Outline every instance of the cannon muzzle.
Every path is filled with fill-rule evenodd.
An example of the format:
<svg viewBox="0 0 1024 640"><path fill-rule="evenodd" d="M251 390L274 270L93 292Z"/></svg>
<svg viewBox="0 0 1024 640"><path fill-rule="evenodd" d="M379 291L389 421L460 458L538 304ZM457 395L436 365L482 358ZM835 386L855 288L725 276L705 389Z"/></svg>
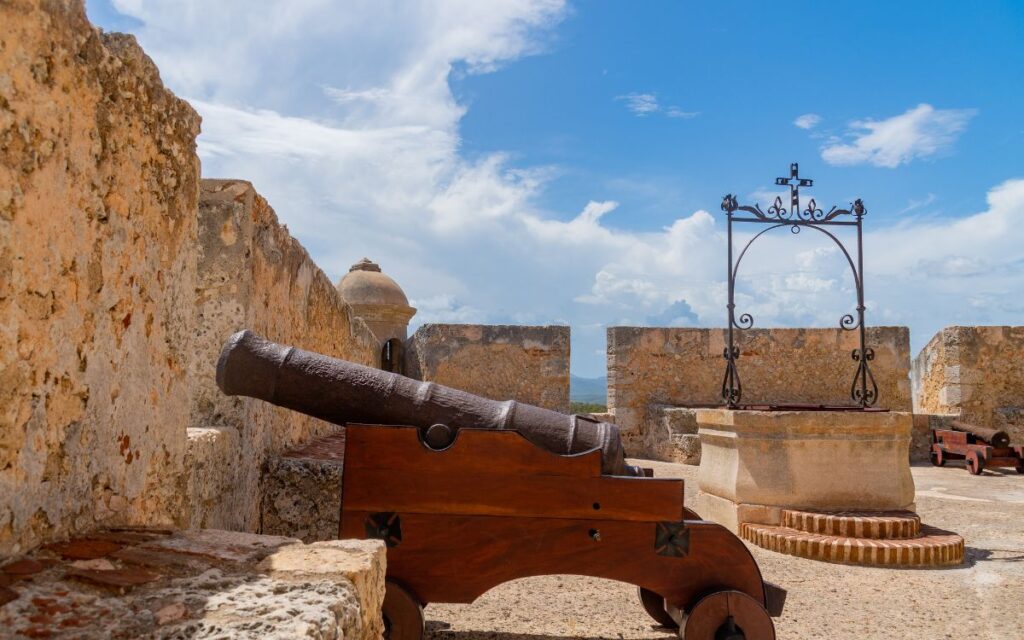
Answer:
<svg viewBox="0 0 1024 640"><path fill-rule="evenodd" d="M225 394L253 397L340 425L348 423L373 423L417 426L426 429L438 423L451 428L513 429L538 446L560 455L572 455L600 449L602 457L602 474L640 476L643 471L626 464L618 429L615 425L512 401L499 402L454 389L271 342L246 330L236 333L227 341L218 360L216 382Z"/></svg>

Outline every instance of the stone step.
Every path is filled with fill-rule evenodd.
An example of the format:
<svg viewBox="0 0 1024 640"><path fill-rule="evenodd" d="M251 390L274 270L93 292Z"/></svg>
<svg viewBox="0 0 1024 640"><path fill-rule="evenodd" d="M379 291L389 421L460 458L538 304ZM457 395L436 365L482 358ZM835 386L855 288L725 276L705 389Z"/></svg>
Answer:
<svg viewBox="0 0 1024 640"><path fill-rule="evenodd" d="M914 538L920 535L920 519L915 513L908 511L866 512L849 511L843 512L816 512L797 510L782 510L782 526L804 532L832 536L878 539L905 539Z"/></svg>
<svg viewBox="0 0 1024 640"><path fill-rule="evenodd" d="M745 523L740 526L741 537L765 549L794 556L835 563L882 566L936 566L957 565L963 562L964 542L962 537L953 533L925 526L921 527L921 535L917 538L888 540L816 534L781 526Z"/></svg>

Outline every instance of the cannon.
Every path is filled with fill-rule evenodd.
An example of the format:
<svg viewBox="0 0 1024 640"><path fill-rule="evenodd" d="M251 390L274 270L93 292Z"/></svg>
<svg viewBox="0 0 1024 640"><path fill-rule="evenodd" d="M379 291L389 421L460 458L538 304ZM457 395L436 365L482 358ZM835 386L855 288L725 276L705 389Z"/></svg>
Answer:
<svg viewBox="0 0 1024 640"><path fill-rule="evenodd" d="M241 331L232 336L223 349L217 365L216 382L225 394L253 397L340 425L351 423L405 424L420 427L429 443L438 450L448 445L459 428L472 428L519 431L527 440L553 453L571 455L597 449L601 451L602 471L610 475L640 476L640 470L625 464L621 440L616 426L579 416L571 416L514 401L497 402L458 390L267 341L248 331Z"/></svg>
<svg viewBox="0 0 1024 640"><path fill-rule="evenodd" d="M1024 474L1024 446L1011 444L1008 434L1004 431L955 420L950 423L951 429L933 429L930 457L933 466L944 466L949 459L963 459L967 470L974 475L980 475L986 467L1014 467L1018 473Z"/></svg>
<svg viewBox="0 0 1024 640"><path fill-rule="evenodd" d="M683 505L683 480L654 478L651 471L626 464L617 427L512 401L497 402L465 392L274 343L243 330L227 340L217 365L217 384L225 394L254 397L344 426L343 432L318 441L309 454L343 461L340 538L380 538L388 548L386 591L383 609L385 636L391 640L419 640L424 634L423 607L429 603L469 603L498 584L526 576L573 574L620 580L637 586L641 605L657 624L677 629L685 639L769 640L776 637L772 617L781 614L786 591L763 580L758 566L743 542L724 527L702 519Z"/></svg>

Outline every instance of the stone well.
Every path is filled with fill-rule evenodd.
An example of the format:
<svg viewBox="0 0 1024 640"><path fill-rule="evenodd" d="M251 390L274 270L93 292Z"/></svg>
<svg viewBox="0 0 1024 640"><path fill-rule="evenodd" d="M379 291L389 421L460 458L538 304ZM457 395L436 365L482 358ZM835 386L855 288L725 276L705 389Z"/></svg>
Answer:
<svg viewBox="0 0 1024 640"><path fill-rule="evenodd" d="M908 459L912 422L911 413L882 411L768 411L717 409L696 409L702 451L698 479L700 488L695 509L704 518L717 522L737 532L741 523L780 525L784 508L824 511L876 511L913 510L915 492Z"/></svg>

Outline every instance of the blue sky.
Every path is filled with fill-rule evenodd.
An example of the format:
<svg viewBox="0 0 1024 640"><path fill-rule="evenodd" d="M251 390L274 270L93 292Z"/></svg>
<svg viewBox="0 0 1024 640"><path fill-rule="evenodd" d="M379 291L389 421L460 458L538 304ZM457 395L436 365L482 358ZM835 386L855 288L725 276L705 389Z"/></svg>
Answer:
<svg viewBox="0 0 1024 640"><path fill-rule="evenodd" d="M721 196L728 191L767 204L791 160L816 181L818 203L846 205L855 196L866 201L866 281L869 324L908 324L915 352L945 324L1022 324L1024 276L1024 2L574 2L556 0L413 2L298 0L289 3L87 0L89 15L100 28L133 32L157 63L168 86L193 104L204 118L200 147L204 177L249 178L333 279L366 254L397 279L420 310L415 322L569 323L573 331L573 371L586 377L604 373L604 328L618 324L724 325L725 251ZM751 255L751 277L740 283L739 304L762 326L834 326L854 303L842 256L804 236L770 238Z"/></svg>

